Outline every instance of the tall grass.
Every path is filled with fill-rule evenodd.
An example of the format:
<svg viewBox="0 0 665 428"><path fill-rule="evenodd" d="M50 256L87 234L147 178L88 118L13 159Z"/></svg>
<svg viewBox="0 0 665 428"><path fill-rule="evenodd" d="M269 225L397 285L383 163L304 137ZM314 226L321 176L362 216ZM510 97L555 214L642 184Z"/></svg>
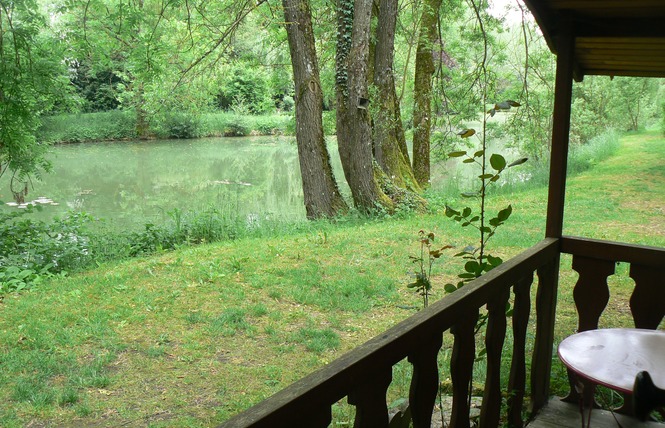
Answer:
<svg viewBox="0 0 665 428"><path fill-rule="evenodd" d="M572 177L588 170L597 164L613 156L620 147L619 133L613 129L608 129L603 133L593 138L586 143L571 146L568 156L567 177ZM547 186L549 181L549 157L538 162L530 161L522 166L508 170L505 174L505 184L493 190L499 193L504 194L531 188Z"/></svg>
<svg viewBox="0 0 665 428"><path fill-rule="evenodd" d="M258 116L244 115L232 112L212 112L199 114L178 112L173 112L150 118L149 134L155 138L187 138L258 135L284 135L293 133L292 116L279 114ZM44 143L69 143L136 139L136 120L135 113L129 110L125 111L116 110L106 112L71 114L44 117L37 138Z"/></svg>
<svg viewBox="0 0 665 428"><path fill-rule="evenodd" d="M117 110L108 112L77 114L66 114L43 117L41 126L37 136L40 141L47 143L73 143L91 141L114 140L121 140L134 138L136 134L135 127L135 112Z"/></svg>

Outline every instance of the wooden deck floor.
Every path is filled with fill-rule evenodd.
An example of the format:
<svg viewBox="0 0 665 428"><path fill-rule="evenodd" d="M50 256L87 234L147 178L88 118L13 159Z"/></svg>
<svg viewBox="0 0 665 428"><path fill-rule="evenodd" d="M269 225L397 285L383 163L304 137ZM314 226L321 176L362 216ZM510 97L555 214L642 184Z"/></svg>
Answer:
<svg viewBox="0 0 665 428"><path fill-rule="evenodd" d="M544 409L539 412L535 420L528 424L528 428L578 428L582 427L581 416L577 405L563 402L554 396ZM615 413L616 421L611 412L594 408L591 417L590 427L595 428L658 428L665 428L665 424L654 422L642 422L632 417Z"/></svg>

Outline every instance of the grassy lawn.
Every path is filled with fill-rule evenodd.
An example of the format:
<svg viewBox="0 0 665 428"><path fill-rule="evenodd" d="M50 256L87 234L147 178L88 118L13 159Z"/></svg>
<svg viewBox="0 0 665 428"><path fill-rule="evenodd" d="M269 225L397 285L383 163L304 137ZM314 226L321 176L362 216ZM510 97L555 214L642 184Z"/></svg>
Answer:
<svg viewBox="0 0 665 428"><path fill-rule="evenodd" d="M438 243L462 248L473 242L470 234L439 212L384 220L346 220L333 224L326 222L311 223L303 230L277 237L257 238L192 247L137 260L102 266L95 270L51 281L27 293L5 296L0 305L0 427L154 426L183 427L213 426L284 387L414 313L422 302L407 286L414 266L408 258L419 251L417 232L421 229L435 231ZM569 181L564 234L665 247L665 139L655 132L624 137L618 154ZM514 214L496 236L492 252L506 259L539 241L544 235L547 190L536 188L491 198L492 211L512 203ZM561 338L575 330L576 316L571 292L576 278L568 258L563 257L556 337ZM632 285L623 264L611 281L613 297L602 321L611 326L630 325L627 301ZM434 300L443 297L443 284L460 271L460 261L447 257L435 267ZM563 380L562 368L555 364L554 375Z"/></svg>

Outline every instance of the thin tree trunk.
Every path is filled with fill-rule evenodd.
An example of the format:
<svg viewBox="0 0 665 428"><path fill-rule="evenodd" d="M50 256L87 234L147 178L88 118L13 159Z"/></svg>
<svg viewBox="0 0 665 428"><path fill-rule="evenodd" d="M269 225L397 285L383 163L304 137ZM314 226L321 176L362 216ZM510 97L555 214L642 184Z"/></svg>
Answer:
<svg viewBox="0 0 665 428"><path fill-rule="evenodd" d="M323 131L322 116L323 99L311 20L311 13L308 0L282 0L295 85L296 135L307 218L332 217L344 211L348 208L339 191L332 169Z"/></svg>
<svg viewBox="0 0 665 428"><path fill-rule="evenodd" d="M394 43L398 1L394 0L380 0L377 32L377 40L374 64L374 77L373 81L376 88L376 102L378 106L372 109L374 117L375 156L379 165L397 187L414 191L418 191L419 187L413 175L402 127L400 110L395 88L393 64L394 60Z"/></svg>
<svg viewBox="0 0 665 428"><path fill-rule="evenodd" d="M392 208L392 202L381 190L375 177L371 139L371 126L368 106L369 102L368 79L370 40L370 24L372 0L338 0L337 15L338 19L336 87L337 105L337 133L340 156L347 181L351 190L355 206L363 211L370 211L380 205Z"/></svg>
<svg viewBox="0 0 665 428"><path fill-rule="evenodd" d="M414 104L413 123L414 127L413 140L413 170L416 179L421 186L428 187L430 179L430 142L431 116L432 78L435 71L433 57L433 45L437 37L437 23L442 0L425 0L421 21L421 26L416 56L414 91Z"/></svg>

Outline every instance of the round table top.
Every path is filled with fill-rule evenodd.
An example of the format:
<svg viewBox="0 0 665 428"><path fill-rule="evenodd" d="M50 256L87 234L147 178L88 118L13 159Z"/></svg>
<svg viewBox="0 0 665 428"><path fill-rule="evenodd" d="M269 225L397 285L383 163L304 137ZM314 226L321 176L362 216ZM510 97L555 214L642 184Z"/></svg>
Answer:
<svg viewBox="0 0 665 428"><path fill-rule="evenodd" d="M617 328L589 330L569 336L561 342L558 348L558 356L566 366L578 375L600 385L625 393L632 393L634 381L638 372L647 370L658 388L665 388L665 331L659 330L631 329Z"/></svg>

